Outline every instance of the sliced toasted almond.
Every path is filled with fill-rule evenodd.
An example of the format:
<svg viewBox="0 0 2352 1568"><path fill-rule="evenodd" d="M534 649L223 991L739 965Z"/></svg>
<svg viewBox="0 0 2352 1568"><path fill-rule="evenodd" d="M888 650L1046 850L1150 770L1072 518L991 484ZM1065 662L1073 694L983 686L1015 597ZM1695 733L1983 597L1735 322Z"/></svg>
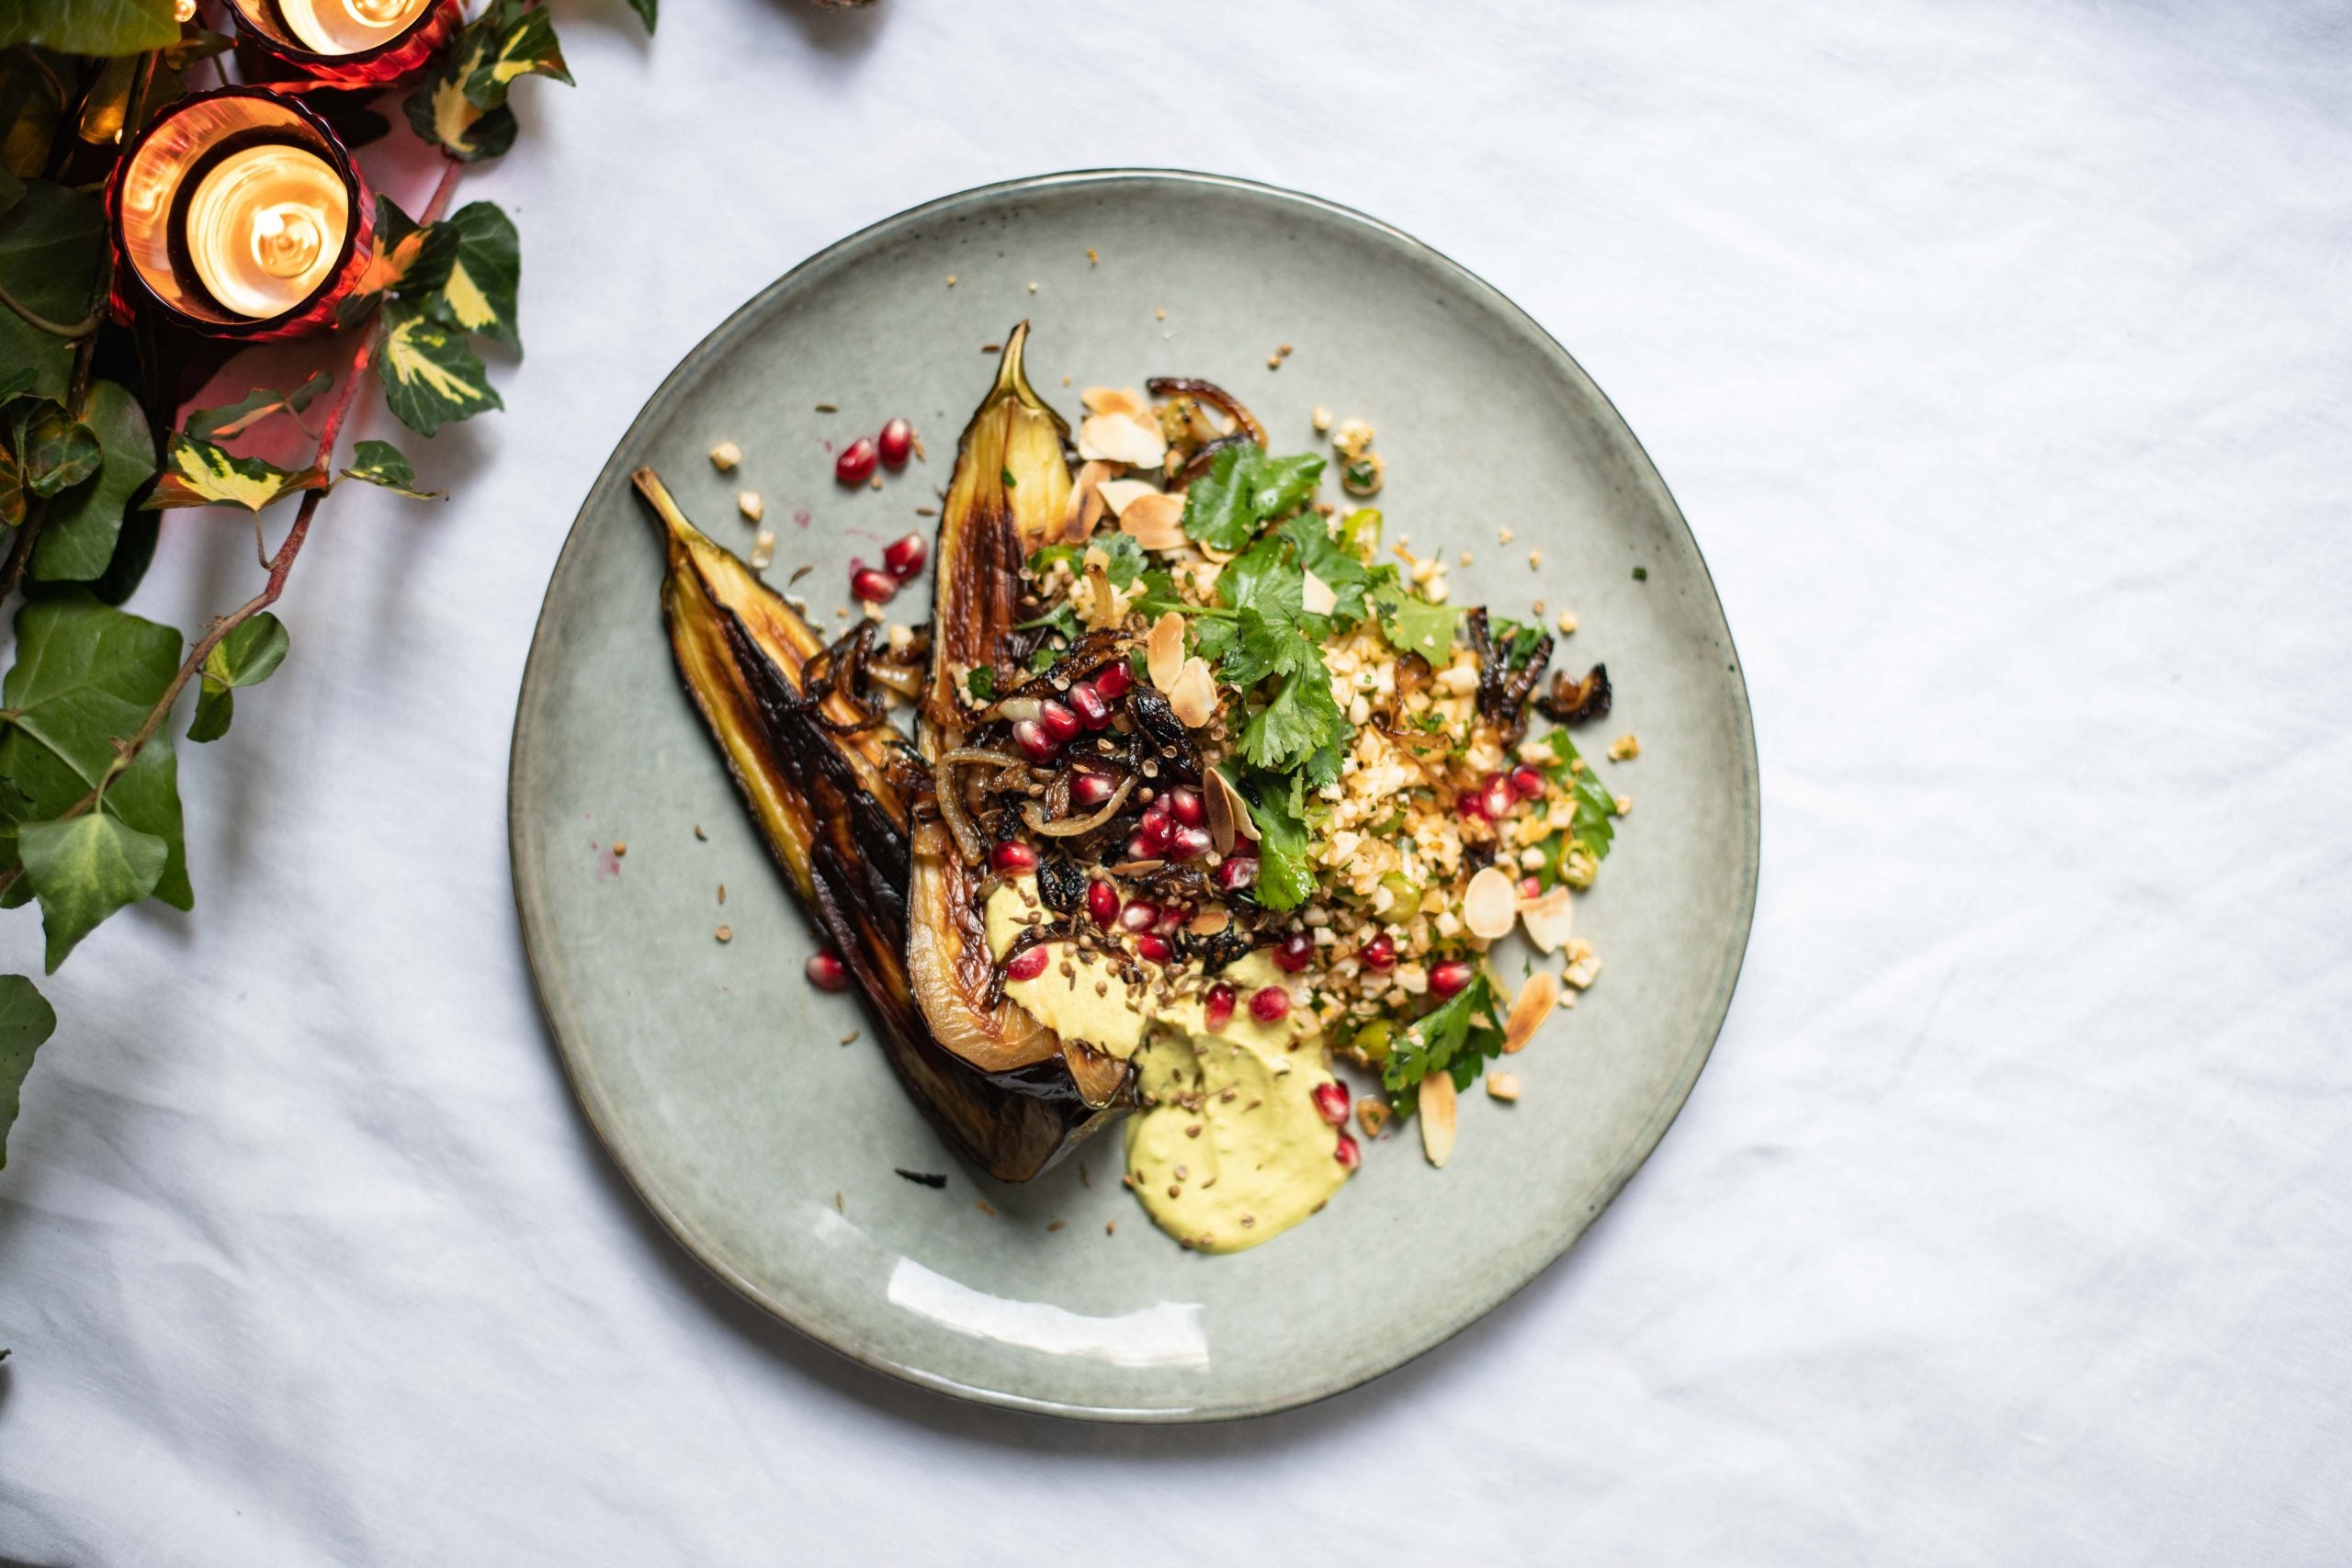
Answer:
<svg viewBox="0 0 2352 1568"><path fill-rule="evenodd" d="M1462 908L1463 922L1471 934L1484 941L1497 941L1510 932L1516 918L1516 886L1509 874L1490 864L1473 875L1464 892Z"/></svg>
<svg viewBox="0 0 2352 1568"><path fill-rule="evenodd" d="M1138 468L1154 468L1160 464L1167 451L1167 443L1156 421L1124 413L1095 414L1081 423L1078 442L1080 457L1091 460L1105 460Z"/></svg>
<svg viewBox="0 0 2352 1568"><path fill-rule="evenodd" d="M1105 500L1100 487L1116 472L1114 466L1105 462L1095 461L1084 464L1075 479L1061 534L1062 540L1072 543L1082 542L1091 534L1103 508Z"/></svg>
<svg viewBox="0 0 2352 1568"><path fill-rule="evenodd" d="M1260 834L1246 800L1219 769L1213 766L1204 769L1204 796L1209 829L1220 855L1230 852L1238 839L1257 842Z"/></svg>
<svg viewBox="0 0 2352 1568"><path fill-rule="evenodd" d="M1418 1111L1425 1156L1432 1167L1442 1168L1451 1155L1455 1141L1456 1095L1450 1073L1441 1070L1423 1077L1418 1089Z"/></svg>
<svg viewBox="0 0 2352 1568"><path fill-rule="evenodd" d="M1115 515L1123 515L1129 504L1139 498L1162 493L1148 480L1134 479L1109 479L1101 486L1104 501Z"/></svg>
<svg viewBox="0 0 2352 1568"><path fill-rule="evenodd" d="M1082 395L1082 401L1091 413L1099 414L1117 413L1145 418L1151 417L1150 404L1133 389L1115 389L1105 387L1093 387L1086 389Z"/></svg>
<svg viewBox="0 0 2352 1568"><path fill-rule="evenodd" d="M1302 606L1306 613L1320 615L1329 615L1336 606L1336 592L1311 570L1305 570Z"/></svg>
<svg viewBox="0 0 2352 1568"><path fill-rule="evenodd" d="M1155 623L1147 639L1147 670L1152 685L1164 695L1172 694L1184 664L1184 625L1182 615L1176 610L1166 611Z"/></svg>
<svg viewBox="0 0 2352 1568"><path fill-rule="evenodd" d="M1173 549L1186 542L1181 525L1185 504L1182 497L1154 491L1135 500L1119 514L1120 530L1135 538L1144 548L1157 550Z"/></svg>
<svg viewBox="0 0 2352 1568"><path fill-rule="evenodd" d="M1555 1010L1562 993L1558 977L1549 970L1536 970L1523 982L1515 998L1506 1021L1503 1049L1506 1054L1516 1053L1526 1045Z"/></svg>
<svg viewBox="0 0 2352 1568"><path fill-rule="evenodd" d="M1204 936L1216 934L1224 931L1231 922L1230 912L1221 907L1216 907L1205 910L1193 919L1186 927L1192 934Z"/></svg>
<svg viewBox="0 0 2352 1568"><path fill-rule="evenodd" d="M1530 940L1544 953L1558 952L1571 938L1573 922L1573 892L1564 885L1555 887L1526 905L1520 913Z"/></svg>
<svg viewBox="0 0 2352 1568"><path fill-rule="evenodd" d="M1206 663L1196 656L1186 659L1168 695L1171 710L1188 728L1197 728L1207 723L1216 712L1216 691L1214 679Z"/></svg>

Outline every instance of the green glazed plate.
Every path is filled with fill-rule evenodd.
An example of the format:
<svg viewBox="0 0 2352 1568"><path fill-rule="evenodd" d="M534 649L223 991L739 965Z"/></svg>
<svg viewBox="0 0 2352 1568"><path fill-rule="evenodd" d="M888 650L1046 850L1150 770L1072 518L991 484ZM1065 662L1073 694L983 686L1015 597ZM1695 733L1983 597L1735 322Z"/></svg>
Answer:
<svg viewBox="0 0 2352 1568"><path fill-rule="evenodd" d="M1701 555L1663 481L1600 389L1541 328L1494 289L1417 240L1332 203L1228 177L1111 170L1025 179L955 195L889 219L815 255L750 301L692 352L650 399L591 490L551 578L520 694L509 780L513 875L528 954L556 1042L585 1111L629 1182L684 1245L740 1292L822 1343L875 1369L967 1398L1067 1416L1132 1421L1210 1420L1272 1412L1331 1395L1392 1370L1480 1318L1561 1255L1639 1167L1681 1106L1724 1020L1749 928L1758 865L1758 787L1750 716L1733 641ZM963 423L990 381L990 345L1028 318L1033 380L1069 415L1082 388L1179 373L1215 379L1252 405L1281 451L1310 449L1317 404L1377 426L1389 536L1476 560L1453 575L1454 602L1581 618L1560 662L1609 664L1617 710L1585 738L1596 759L1616 733L1639 733L1641 759L1600 767L1637 805L1577 919L1604 961L1601 979L1509 1065L1524 1085L1515 1107L1467 1095L1451 1164L1429 1168L1410 1130L1367 1145L1363 1170L1318 1217L1254 1250L1218 1258L1180 1250L1122 1190L1116 1129L1025 1188L993 1183L956 1162L892 1077L855 998L815 992L801 973L813 939L675 676L658 607L662 553L627 475L650 463L706 529L748 556L755 530L736 513L736 491L756 490L777 537L771 582L793 575L822 624L840 626L851 562L932 520ZM874 491L836 486L831 450L901 413L916 423L928 456ZM729 439L745 454L736 474L717 473L707 453ZM896 1168L945 1174L944 1190L901 1179ZM920 620L928 576L896 610Z"/></svg>

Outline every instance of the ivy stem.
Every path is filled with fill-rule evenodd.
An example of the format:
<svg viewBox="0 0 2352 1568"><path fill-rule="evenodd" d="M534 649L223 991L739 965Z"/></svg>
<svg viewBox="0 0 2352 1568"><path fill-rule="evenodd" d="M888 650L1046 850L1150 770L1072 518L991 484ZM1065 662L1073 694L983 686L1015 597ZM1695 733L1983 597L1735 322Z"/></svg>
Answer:
<svg viewBox="0 0 2352 1568"><path fill-rule="evenodd" d="M260 592L234 610L216 619L191 648L168 685L131 736L116 739L117 757L92 790L59 817L69 820L97 807L108 788L168 721L179 696L199 673L212 650L232 631L278 601L327 490L312 490L303 495L293 524L276 553L265 561L267 575ZM316 468L328 469L379 337L372 323L366 330L355 330L356 344L348 369L324 415L314 461ZM463 165L451 159L447 162L421 222L429 224L442 218ZM0 892L5 892L22 874L21 863L0 872Z"/></svg>
<svg viewBox="0 0 2352 1568"><path fill-rule="evenodd" d="M86 338L95 333L104 319L104 303L75 323L58 323L38 313L19 300L4 287L0 287L0 302L28 325L46 334L71 341Z"/></svg>

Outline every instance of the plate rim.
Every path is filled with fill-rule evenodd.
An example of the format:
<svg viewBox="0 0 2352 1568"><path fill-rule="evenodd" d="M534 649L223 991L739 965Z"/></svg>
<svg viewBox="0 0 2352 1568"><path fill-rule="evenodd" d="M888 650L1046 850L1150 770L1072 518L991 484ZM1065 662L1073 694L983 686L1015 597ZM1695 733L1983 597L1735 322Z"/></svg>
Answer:
<svg viewBox="0 0 2352 1568"><path fill-rule="evenodd" d="M828 1351L913 1385L979 1404L1073 1419L1124 1424L1195 1424L1261 1417L1310 1405L1375 1381L1438 1348L1517 1295L1560 1260L1645 1164L1689 1099L1726 1022L1752 937L1760 874L1762 803L1753 709L1729 618L1698 538L1657 466L1612 400L1540 321L1495 286L1427 242L1354 208L1287 186L1201 171L1134 165L1069 170L1010 178L948 193L881 218L809 254L747 299L684 353L633 416L587 491L562 541L542 596L516 694L508 766L507 829L511 888L535 996L569 1088L606 1156L633 1192L686 1252L741 1297ZM537 890L527 891L522 862L527 831L519 805L526 773L526 721L536 683L549 678L549 605L577 561L575 548L591 516L626 479L630 441L779 294L835 256L956 209L1069 186L1155 183L1240 193L1297 205L1368 230L1433 262L1473 295L1525 328L1541 353L1597 400L1647 472L1674 525L1689 543L1724 633L1736 709L1745 838L1740 876L1737 942L1697 1037L1682 1060L1675 1087L1642 1127L1588 1208L1539 1264L1499 1291L1478 1294L1421 1332L1312 1382L1266 1396L1176 1407L1091 1405L969 1383L876 1351L776 1299L735 1269L688 1217L641 1179L619 1136L605 1122L567 1037L542 964L543 911Z"/></svg>

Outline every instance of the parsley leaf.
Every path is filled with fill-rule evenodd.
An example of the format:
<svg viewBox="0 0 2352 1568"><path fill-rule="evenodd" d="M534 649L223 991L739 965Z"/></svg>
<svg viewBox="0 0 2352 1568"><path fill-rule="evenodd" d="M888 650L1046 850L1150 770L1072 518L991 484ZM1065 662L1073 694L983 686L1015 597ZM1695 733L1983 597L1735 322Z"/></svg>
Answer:
<svg viewBox="0 0 2352 1568"><path fill-rule="evenodd" d="M1399 653L1419 653L1433 666L1442 668L1450 660L1462 611L1454 606L1433 604L1411 593L1401 582L1393 579L1375 584L1368 593L1384 636Z"/></svg>
<svg viewBox="0 0 2352 1568"><path fill-rule="evenodd" d="M1299 508L1314 494L1326 463L1313 453L1271 459L1261 446L1245 443L1218 451L1206 472L1189 486L1182 525L1186 535L1197 542L1225 552L1239 551L1265 523Z"/></svg>
<svg viewBox="0 0 2352 1568"><path fill-rule="evenodd" d="M1495 998L1488 977L1481 970L1465 988L1393 1038L1382 1076L1383 1084L1399 1114L1411 1114L1419 1085L1430 1072L1450 1072L1457 1091L1466 1090L1483 1071L1485 1063L1500 1055L1505 1037L1494 1020Z"/></svg>

